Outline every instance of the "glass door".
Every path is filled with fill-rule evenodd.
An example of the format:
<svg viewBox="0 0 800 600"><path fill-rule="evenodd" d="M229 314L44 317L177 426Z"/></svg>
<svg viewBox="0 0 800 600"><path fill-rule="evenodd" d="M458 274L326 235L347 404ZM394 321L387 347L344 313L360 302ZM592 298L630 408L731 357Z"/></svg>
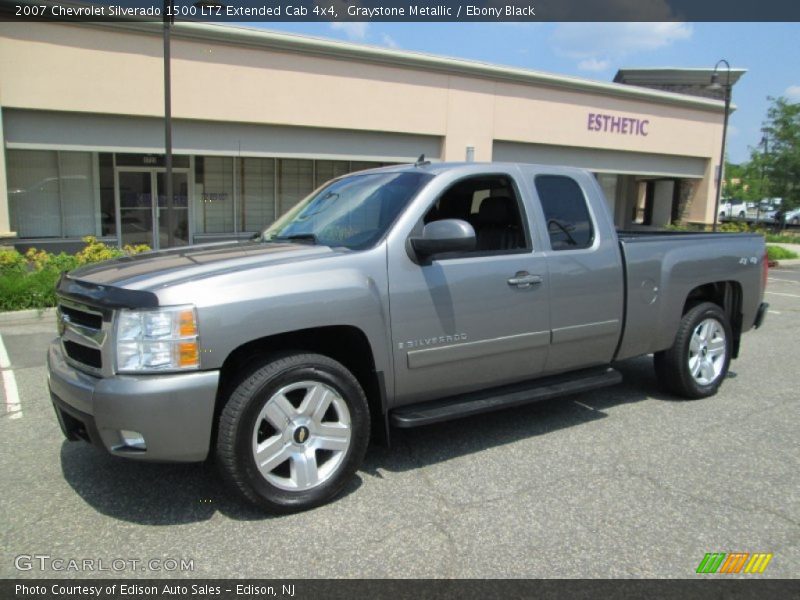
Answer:
<svg viewBox="0 0 800 600"><path fill-rule="evenodd" d="M154 248L153 182L152 173L148 171L119 171L118 176L120 233L121 237L121 245L129 245L145 244Z"/></svg>
<svg viewBox="0 0 800 600"><path fill-rule="evenodd" d="M142 170L119 169L118 174L119 210L121 245L129 245L145 244L154 249L161 249L170 247L169 241L168 214L166 191L166 175L164 171L156 169ZM189 243L188 213L189 199L189 175L187 171L173 171L173 246L183 246ZM157 204L153 201L157 198Z"/></svg>

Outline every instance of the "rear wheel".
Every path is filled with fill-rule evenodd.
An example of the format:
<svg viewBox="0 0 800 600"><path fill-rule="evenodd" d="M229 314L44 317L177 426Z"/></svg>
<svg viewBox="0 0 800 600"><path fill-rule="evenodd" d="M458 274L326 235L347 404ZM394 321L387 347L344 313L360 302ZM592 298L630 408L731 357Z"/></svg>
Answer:
<svg viewBox="0 0 800 600"><path fill-rule="evenodd" d="M249 500L270 512L282 513L308 509L329 501L346 485L362 462L368 444L370 419L366 397L355 377L341 364L325 356L313 354L292 354L270 360L238 384L222 412L218 437L217 455L224 477Z"/></svg>
<svg viewBox="0 0 800 600"><path fill-rule="evenodd" d="M727 317L724 312L718 305L708 302L704 302L693 307L682 317L673 346L667 350L654 354L654 364L657 378L661 387L667 391L689 399L704 398L715 394L726 375L730 364L732 344L732 331Z"/></svg>

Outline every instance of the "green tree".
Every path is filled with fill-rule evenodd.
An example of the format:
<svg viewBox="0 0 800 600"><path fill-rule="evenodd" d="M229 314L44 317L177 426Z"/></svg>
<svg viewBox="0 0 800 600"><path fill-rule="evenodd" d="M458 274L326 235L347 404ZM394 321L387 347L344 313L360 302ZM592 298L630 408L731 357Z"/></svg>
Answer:
<svg viewBox="0 0 800 600"><path fill-rule="evenodd" d="M727 198L735 198L750 202L757 202L769 195L764 188L766 187L762 165L763 161L761 156L754 153L750 160L740 164L726 163L725 178L723 189L723 195Z"/></svg>
<svg viewBox="0 0 800 600"><path fill-rule="evenodd" d="M768 154L764 155L760 149L752 149L750 165L759 170L763 166L765 177L765 196L783 198L783 207L792 208L800 206L800 103L793 103L783 97L775 98L770 97L771 105L768 111L764 128L769 140Z"/></svg>

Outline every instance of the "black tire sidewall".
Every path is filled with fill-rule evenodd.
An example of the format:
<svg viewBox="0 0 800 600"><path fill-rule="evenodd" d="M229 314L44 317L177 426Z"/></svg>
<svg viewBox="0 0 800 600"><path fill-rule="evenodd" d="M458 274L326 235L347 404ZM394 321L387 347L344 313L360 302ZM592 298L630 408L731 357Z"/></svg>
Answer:
<svg viewBox="0 0 800 600"><path fill-rule="evenodd" d="M695 398L703 398L715 394L727 375L731 360L732 342L732 331L729 321L721 308L715 304L709 303L703 303L690 310L684 318L685 328L682 332L680 348L676 348L678 354L675 358L680 361L679 366L682 372L680 377L685 383L691 396ZM702 321L710 318L716 320L724 330L726 349L724 364L720 375L710 384L702 385L697 382L692 375L688 365L689 347L693 333Z"/></svg>
<svg viewBox="0 0 800 600"><path fill-rule="evenodd" d="M243 475L243 483L251 488L252 494L258 498L258 503L273 511L302 510L320 505L338 494L351 478L361 463L368 443L370 422L367 405L363 392L355 379L345 368L331 360L319 360L327 358L304 355L293 365L270 372L269 366L256 372L254 376L263 378L249 393L238 419L234 441L236 469ZM283 387L301 381L314 381L322 383L337 391L347 405L351 421L351 442L344 459L334 475L321 485L306 491L294 492L279 488L269 483L258 470L252 450L252 438L255 422L263 407L276 391Z"/></svg>

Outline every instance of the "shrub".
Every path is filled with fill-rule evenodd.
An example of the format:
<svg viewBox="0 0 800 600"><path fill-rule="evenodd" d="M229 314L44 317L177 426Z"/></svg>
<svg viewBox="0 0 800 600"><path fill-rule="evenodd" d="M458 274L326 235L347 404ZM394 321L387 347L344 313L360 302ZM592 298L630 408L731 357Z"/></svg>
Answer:
<svg viewBox="0 0 800 600"><path fill-rule="evenodd" d="M27 272L7 273L0 274L0 310L7 311L49 307L56 304L55 285L60 275L58 271L48 270Z"/></svg>
<svg viewBox="0 0 800 600"><path fill-rule="evenodd" d="M795 259L799 257L797 253L782 247L778 246L771 245L767 245L767 252L769 260L784 260Z"/></svg>
<svg viewBox="0 0 800 600"><path fill-rule="evenodd" d="M0 274L3 274L7 272L21 272L25 270L27 266L27 262L24 256L15 250L0 250Z"/></svg>
<svg viewBox="0 0 800 600"><path fill-rule="evenodd" d="M0 250L0 310L6 311L50 307L56 304L55 286L62 272L71 270L79 266L143 252L151 250L147 245L126 246L121 250L98 241L94 236L88 236L82 239L87 245L75 255L63 253L53 254L33 248L29 249L24 255L14 250Z"/></svg>
<svg viewBox="0 0 800 600"><path fill-rule="evenodd" d="M756 224L744 222L731 221L719 224L718 230L722 232L735 233L756 233L766 235L767 231L762 224Z"/></svg>
<svg viewBox="0 0 800 600"><path fill-rule="evenodd" d="M789 233L778 234L772 233L767 233L765 236L767 242L776 243L791 243L800 244L800 235Z"/></svg>

